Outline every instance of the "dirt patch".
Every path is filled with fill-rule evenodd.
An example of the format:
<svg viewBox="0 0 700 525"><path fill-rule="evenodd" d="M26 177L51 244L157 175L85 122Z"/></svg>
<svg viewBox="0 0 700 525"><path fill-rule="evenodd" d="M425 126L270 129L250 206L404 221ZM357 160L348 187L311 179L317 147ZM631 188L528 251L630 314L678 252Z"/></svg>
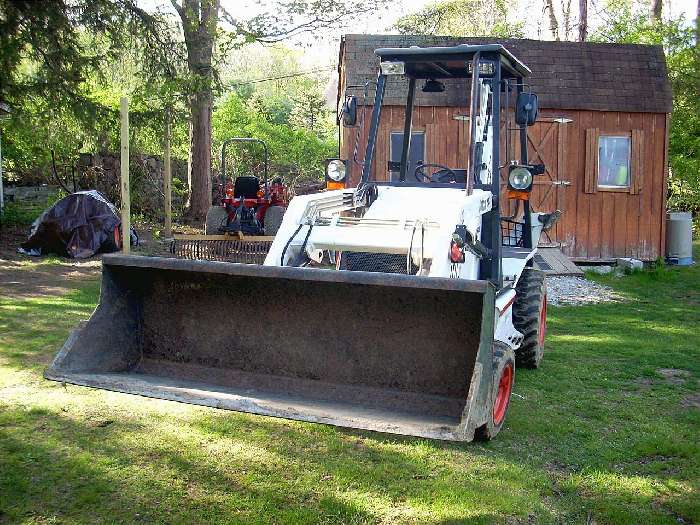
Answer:
<svg viewBox="0 0 700 525"><path fill-rule="evenodd" d="M700 409L700 393L695 393L686 397L681 401L681 405L685 408L691 408Z"/></svg>
<svg viewBox="0 0 700 525"><path fill-rule="evenodd" d="M566 465L562 463L557 461L552 461L554 462L547 463L544 467L549 474L553 476L566 476L571 473L571 469Z"/></svg>
<svg viewBox="0 0 700 525"><path fill-rule="evenodd" d="M43 297L48 295L57 296L63 295L75 289L79 283L98 280L101 269L101 259L97 257L87 260L62 262L53 264L43 262L41 258L34 260L26 256L21 260L9 260L0 258L0 297L23 298Z"/></svg>
<svg viewBox="0 0 700 525"><path fill-rule="evenodd" d="M0 227L0 259L5 260L19 260L25 257L17 253L17 247L26 240L29 227L13 225L9 226L4 225Z"/></svg>
<svg viewBox="0 0 700 525"><path fill-rule="evenodd" d="M669 383L675 385L680 385L684 384L691 375L689 371L680 369L668 368L660 368L655 371L660 375Z"/></svg>
<svg viewBox="0 0 700 525"><path fill-rule="evenodd" d="M656 462L665 462L670 460L671 458L667 456L659 455L648 455L640 458L636 461L638 464L645 465Z"/></svg>
<svg viewBox="0 0 700 525"><path fill-rule="evenodd" d="M101 256L97 255L88 259L77 260L64 258L57 260L54 255L49 263L45 257L31 257L17 253L17 248L27 237L28 226L3 226L0 230L0 297L26 298L63 295L75 289L78 284L93 280L99 280L101 269ZM141 245L131 251L137 255L160 256L169 256L169 245L154 239L151 229L145 227L139 230Z"/></svg>
<svg viewBox="0 0 700 525"><path fill-rule="evenodd" d="M662 512L668 515L673 517L677 523L682 524L690 524L694 522L691 519L683 516L671 509L669 505L665 501L658 499L654 499L651 503L651 507L655 510Z"/></svg>
<svg viewBox="0 0 700 525"><path fill-rule="evenodd" d="M628 391L623 395L631 396L638 395L640 392L649 390L654 384L654 379L647 377L639 377L631 382L634 391Z"/></svg>

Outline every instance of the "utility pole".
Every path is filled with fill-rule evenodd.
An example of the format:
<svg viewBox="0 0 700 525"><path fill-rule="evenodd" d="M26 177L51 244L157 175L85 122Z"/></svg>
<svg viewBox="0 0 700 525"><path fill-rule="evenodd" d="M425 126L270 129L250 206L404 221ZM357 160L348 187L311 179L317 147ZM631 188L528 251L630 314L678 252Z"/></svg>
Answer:
<svg viewBox="0 0 700 525"><path fill-rule="evenodd" d="M164 203L165 213L164 230L163 235L166 239L172 237L172 190L171 183L172 179L171 168L171 112L169 107L165 112L164 148L164 168L163 175Z"/></svg>
<svg viewBox="0 0 700 525"><path fill-rule="evenodd" d="M128 255L130 252L130 243L131 239L130 234L130 194L129 171L129 105L127 97L122 97L120 101L121 133L121 157L120 161L121 175L121 218L122 240L122 249L124 254Z"/></svg>
<svg viewBox="0 0 700 525"><path fill-rule="evenodd" d="M2 129L0 126L0 214L4 213L4 190L2 178L3 174L2 155ZM5 102L0 102L0 122L1 122L10 118L11 112L9 107Z"/></svg>
<svg viewBox="0 0 700 525"><path fill-rule="evenodd" d="M3 174L2 161L2 130L0 127L0 216L4 211L4 190L2 178Z"/></svg>

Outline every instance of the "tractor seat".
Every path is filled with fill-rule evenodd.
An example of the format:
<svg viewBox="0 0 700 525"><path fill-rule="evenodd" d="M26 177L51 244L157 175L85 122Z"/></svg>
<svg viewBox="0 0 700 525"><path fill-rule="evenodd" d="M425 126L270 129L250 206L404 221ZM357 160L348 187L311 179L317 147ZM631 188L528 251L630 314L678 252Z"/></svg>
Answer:
<svg viewBox="0 0 700 525"><path fill-rule="evenodd" d="M235 180L234 189L234 198L256 199L260 187L260 183L258 177L252 176L240 176Z"/></svg>
<svg viewBox="0 0 700 525"><path fill-rule="evenodd" d="M462 184L466 182L467 173L467 169L460 169L456 168L452 169L453 175L450 171L442 169L435 172L431 177L433 181L444 182L449 183L453 182L455 183Z"/></svg>

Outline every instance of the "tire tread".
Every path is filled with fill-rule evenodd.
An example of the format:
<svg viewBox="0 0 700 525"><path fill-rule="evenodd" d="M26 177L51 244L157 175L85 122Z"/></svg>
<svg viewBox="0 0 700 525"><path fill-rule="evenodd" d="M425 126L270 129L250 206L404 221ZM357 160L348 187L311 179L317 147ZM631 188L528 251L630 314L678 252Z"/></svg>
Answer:
<svg viewBox="0 0 700 525"><path fill-rule="evenodd" d="M526 267L516 287L517 296L513 308L513 323L516 329L522 333L524 338L519 348L515 350L516 366L526 368L537 368L542 358L543 349L539 346L538 335L540 326L539 319L540 310L543 298L546 292L546 280L544 272Z"/></svg>

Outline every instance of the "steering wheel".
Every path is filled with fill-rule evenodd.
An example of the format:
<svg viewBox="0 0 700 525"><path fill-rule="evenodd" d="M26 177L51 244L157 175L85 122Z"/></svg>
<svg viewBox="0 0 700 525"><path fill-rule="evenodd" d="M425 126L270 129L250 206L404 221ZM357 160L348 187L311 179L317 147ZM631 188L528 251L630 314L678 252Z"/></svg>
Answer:
<svg viewBox="0 0 700 525"><path fill-rule="evenodd" d="M441 164L431 163L426 163L424 164L418 164L415 169L414 176L418 182L440 183L447 182L456 182L458 178L457 174L450 168ZM427 175L424 170L424 168L441 168L431 175Z"/></svg>

